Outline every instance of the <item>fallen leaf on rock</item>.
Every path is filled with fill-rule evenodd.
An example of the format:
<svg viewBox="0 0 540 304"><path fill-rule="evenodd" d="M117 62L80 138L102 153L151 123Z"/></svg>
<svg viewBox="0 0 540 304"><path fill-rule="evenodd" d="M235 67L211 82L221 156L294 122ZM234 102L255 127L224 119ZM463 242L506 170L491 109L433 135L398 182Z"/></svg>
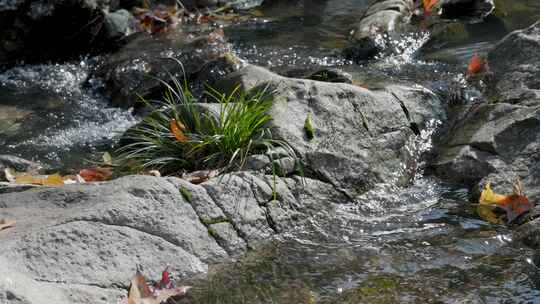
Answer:
<svg viewBox="0 0 540 304"><path fill-rule="evenodd" d="M78 175L83 178L85 182L98 182L106 180L112 176L112 171L108 168L92 168L90 169L84 169L80 170Z"/></svg>
<svg viewBox="0 0 540 304"><path fill-rule="evenodd" d="M186 142L190 139L182 132L186 130L185 125L175 119L172 119L170 123L170 128L171 132L174 136L179 142Z"/></svg>
<svg viewBox="0 0 540 304"><path fill-rule="evenodd" d="M484 59L475 54L470 60L467 69L467 74L471 76L476 75L480 73L485 72L487 68L487 60Z"/></svg>
<svg viewBox="0 0 540 304"><path fill-rule="evenodd" d="M170 297L183 295L192 287L188 286L173 287L173 283L170 279L170 274L167 267L163 272L161 281L154 286L149 285L145 277L141 273L137 271L136 275L132 279L128 297L121 300L119 304L158 304L166 302Z"/></svg>
<svg viewBox="0 0 540 304"><path fill-rule="evenodd" d="M490 222L498 224L504 223L504 219L493 212L498 210L503 211L506 216L506 223L510 224L522 215L528 212L534 208L534 204L524 195L521 181L517 180L514 185L513 194L509 195L501 195L493 192L490 183L487 183L483 191L479 200L479 204L477 209L480 216Z"/></svg>
<svg viewBox="0 0 540 304"><path fill-rule="evenodd" d="M422 0L423 8L425 13L430 13L435 5L436 3L437 5L437 0Z"/></svg>
<svg viewBox="0 0 540 304"><path fill-rule="evenodd" d="M57 173L50 175L34 175L27 173L22 173L17 175L16 173L14 183L21 184L34 184L46 186L57 186L64 185L64 179Z"/></svg>
<svg viewBox="0 0 540 304"><path fill-rule="evenodd" d="M220 174L219 170L199 170L201 171L196 171L188 173L182 175L182 179L184 179L194 184L200 184Z"/></svg>
<svg viewBox="0 0 540 304"><path fill-rule="evenodd" d="M14 226L16 223L16 221L12 220L10 220L0 219L0 231Z"/></svg>

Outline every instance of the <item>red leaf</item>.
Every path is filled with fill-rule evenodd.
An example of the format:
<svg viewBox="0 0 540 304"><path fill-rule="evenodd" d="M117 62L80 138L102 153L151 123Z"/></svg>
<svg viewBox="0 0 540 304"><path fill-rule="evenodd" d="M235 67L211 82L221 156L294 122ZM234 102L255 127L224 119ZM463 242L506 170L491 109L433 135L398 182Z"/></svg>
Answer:
<svg viewBox="0 0 540 304"><path fill-rule="evenodd" d="M480 73L485 71L486 69L487 64L487 60L484 59L480 57L475 54L471 59L468 66L467 70L467 74L472 76Z"/></svg>
<svg viewBox="0 0 540 304"><path fill-rule="evenodd" d="M156 289L163 289L168 287L171 283L170 276L170 272L168 271L169 267L167 267L162 273L162 277L161 279L155 286Z"/></svg>

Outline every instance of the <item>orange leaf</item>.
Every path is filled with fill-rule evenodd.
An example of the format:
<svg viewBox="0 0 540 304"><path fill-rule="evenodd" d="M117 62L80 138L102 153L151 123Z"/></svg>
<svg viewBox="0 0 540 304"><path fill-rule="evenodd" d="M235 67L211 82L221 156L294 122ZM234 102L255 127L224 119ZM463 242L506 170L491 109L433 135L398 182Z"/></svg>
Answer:
<svg viewBox="0 0 540 304"><path fill-rule="evenodd" d="M467 70L467 74L472 76L480 73L485 71L486 69L487 64L487 60L484 59L480 57L475 54L471 59L468 66Z"/></svg>
<svg viewBox="0 0 540 304"><path fill-rule="evenodd" d="M0 221L0 231L4 229L6 229L12 227L16 224L16 221L12 220L8 220L2 219Z"/></svg>
<svg viewBox="0 0 540 304"><path fill-rule="evenodd" d="M171 132L177 140L181 142L185 142L189 141L189 138L182 132L186 129L185 127L181 122L177 121L174 119L172 119L170 123L170 128Z"/></svg>
<svg viewBox="0 0 540 304"><path fill-rule="evenodd" d="M34 175L26 173L24 173L15 176L15 183L20 184L34 184L48 186L55 186L64 185L64 179L59 174L45 175Z"/></svg>
<svg viewBox="0 0 540 304"><path fill-rule="evenodd" d="M95 168L93 169L83 169L79 171L79 175L87 182L96 182L103 181L110 177L112 173L109 169L101 168Z"/></svg>
<svg viewBox="0 0 540 304"><path fill-rule="evenodd" d="M523 194L523 187L519 179L514 185L514 193L511 195L502 195L494 193L489 183L487 183L482 193L479 201L478 212L483 218L493 223L501 223L502 220L496 216L493 210L500 209L506 213L506 222L511 223L523 214L534 208L534 204L525 196Z"/></svg>
<svg viewBox="0 0 540 304"><path fill-rule="evenodd" d="M437 2L437 0L423 0L422 2L423 4L424 12L431 12L432 9Z"/></svg>

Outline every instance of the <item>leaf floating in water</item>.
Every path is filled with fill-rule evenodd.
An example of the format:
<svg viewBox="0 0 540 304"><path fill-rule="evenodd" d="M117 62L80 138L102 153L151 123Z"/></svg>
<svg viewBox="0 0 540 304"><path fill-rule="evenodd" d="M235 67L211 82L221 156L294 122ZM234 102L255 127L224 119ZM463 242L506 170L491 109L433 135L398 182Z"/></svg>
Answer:
<svg viewBox="0 0 540 304"><path fill-rule="evenodd" d="M184 125L180 122L174 119L172 119L170 123L170 128L171 132L174 136L179 142L189 142L189 138L182 132L186 129Z"/></svg>
<svg viewBox="0 0 540 304"><path fill-rule="evenodd" d="M468 65L467 70L467 75L473 76L486 71L487 67L487 60L484 59L475 54L471 59Z"/></svg>
<svg viewBox="0 0 540 304"><path fill-rule="evenodd" d="M170 297L183 295L192 287L188 286L173 287L173 283L170 279L170 274L167 268L162 274L162 278L160 282L154 286L149 285L145 277L141 273L137 271L136 275L132 279L128 297L121 300L119 304L158 304L166 302Z"/></svg>
<svg viewBox="0 0 540 304"><path fill-rule="evenodd" d="M506 223L510 224L518 218L529 211L534 208L534 204L523 194L523 187L521 181L518 180L514 185L514 193L511 195L501 195L493 192L490 183L487 183L483 191L482 191L477 210L479 215L486 220L492 223L501 224L505 222L503 218L494 212L498 210L503 211L506 217Z"/></svg>
<svg viewBox="0 0 540 304"><path fill-rule="evenodd" d="M16 222L17 221L11 220L0 219L0 231L15 226Z"/></svg>

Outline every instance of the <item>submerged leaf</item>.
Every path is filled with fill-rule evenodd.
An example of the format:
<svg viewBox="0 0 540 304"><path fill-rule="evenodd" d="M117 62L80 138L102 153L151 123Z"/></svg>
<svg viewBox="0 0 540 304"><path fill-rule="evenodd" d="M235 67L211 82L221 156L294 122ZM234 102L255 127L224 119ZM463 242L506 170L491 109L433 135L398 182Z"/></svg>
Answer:
<svg viewBox="0 0 540 304"><path fill-rule="evenodd" d="M487 64L487 60L484 59L475 54L475 55L471 58L467 68L467 74L471 76L476 75L478 74L486 71Z"/></svg>

